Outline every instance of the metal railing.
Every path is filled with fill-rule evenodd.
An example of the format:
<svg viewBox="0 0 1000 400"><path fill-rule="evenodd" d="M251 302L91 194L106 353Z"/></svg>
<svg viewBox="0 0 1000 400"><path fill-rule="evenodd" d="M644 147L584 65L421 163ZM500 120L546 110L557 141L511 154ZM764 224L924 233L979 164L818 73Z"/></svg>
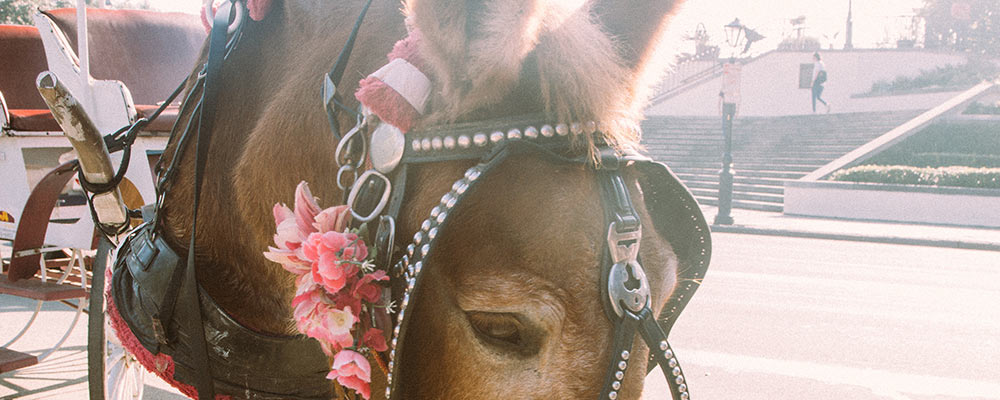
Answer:
<svg viewBox="0 0 1000 400"><path fill-rule="evenodd" d="M714 77L722 72L722 64L719 60L711 59L697 59L683 62L675 66L653 90L654 95L650 101L650 105L655 105L693 86L702 82L706 79Z"/></svg>

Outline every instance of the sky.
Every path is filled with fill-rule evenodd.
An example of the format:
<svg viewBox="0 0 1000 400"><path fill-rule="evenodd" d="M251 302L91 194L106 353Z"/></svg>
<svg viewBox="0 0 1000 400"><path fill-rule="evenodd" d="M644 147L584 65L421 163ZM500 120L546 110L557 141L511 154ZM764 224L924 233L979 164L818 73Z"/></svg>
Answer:
<svg viewBox="0 0 1000 400"><path fill-rule="evenodd" d="M843 48L849 0L779 0L757 1L735 0L687 0L669 30L676 35L694 31L699 23L703 23L714 41L725 41L723 26L737 17L745 25L764 35L766 39L754 45L752 51L759 52L775 48L782 38L794 34L789 20L801 16L806 16L803 35L817 37L826 49L833 43L834 48ZM859 48L874 48L888 41L892 44L908 31L916 9L923 5L923 0L852 0L853 17L854 47Z"/></svg>
<svg viewBox="0 0 1000 400"><path fill-rule="evenodd" d="M674 41L685 33L693 33L700 22L704 24L708 33L717 44L725 39L723 26L737 17L747 26L766 36L766 39L754 45L751 51L757 53L775 48L782 38L794 34L789 20L801 16L806 16L803 34L818 38L826 49L832 44L836 48L843 48L848 4L848 0L687 0L671 27L669 34ZM854 44L856 48L871 48L893 44L907 32L915 9L922 7L923 0L853 0ZM148 0L155 9L198 13L201 0ZM678 43L686 51L693 52L693 43Z"/></svg>

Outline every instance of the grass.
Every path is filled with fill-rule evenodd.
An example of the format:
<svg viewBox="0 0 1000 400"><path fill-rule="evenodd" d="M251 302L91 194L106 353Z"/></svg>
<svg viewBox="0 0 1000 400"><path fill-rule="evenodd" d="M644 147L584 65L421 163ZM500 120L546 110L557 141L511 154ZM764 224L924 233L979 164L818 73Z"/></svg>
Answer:
<svg viewBox="0 0 1000 400"><path fill-rule="evenodd" d="M1000 68L995 63L986 60L970 59L967 63L958 65L947 65L928 70L922 70L917 76L899 76L892 80L880 80L874 83L869 91L860 96L878 96L927 91L937 91L960 90L979 83L984 80L993 79L1000 73Z"/></svg>

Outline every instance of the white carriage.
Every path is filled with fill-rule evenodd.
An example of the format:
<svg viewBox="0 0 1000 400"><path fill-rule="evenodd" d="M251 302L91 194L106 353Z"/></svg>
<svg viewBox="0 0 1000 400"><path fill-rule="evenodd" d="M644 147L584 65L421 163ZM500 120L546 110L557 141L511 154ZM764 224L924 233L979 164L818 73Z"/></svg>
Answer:
<svg viewBox="0 0 1000 400"><path fill-rule="evenodd" d="M87 10L83 7L36 13L33 26L0 25L0 93L0 247L3 251L3 274L0 278L0 293L38 300L34 315L14 336L0 336L0 374L41 362L61 346L88 305L91 279L89 268L94 258L97 239L87 200L76 179L77 157L59 124L47 108L35 85L44 77L65 87L76 99L102 135L112 134L153 112L179 82L183 81L196 59L205 35L197 16L139 11ZM141 131L132 146L128 169L118 196L132 209L155 200L152 169L167 141L177 110L174 104ZM76 316L64 335L49 350L37 355L15 351L17 340L37 329L29 329L45 301L63 301L76 308ZM141 373L120 363L127 358L115 353L107 366L111 374L106 392L110 398L129 398L141 391ZM111 158L117 164L122 156L120 152Z"/></svg>

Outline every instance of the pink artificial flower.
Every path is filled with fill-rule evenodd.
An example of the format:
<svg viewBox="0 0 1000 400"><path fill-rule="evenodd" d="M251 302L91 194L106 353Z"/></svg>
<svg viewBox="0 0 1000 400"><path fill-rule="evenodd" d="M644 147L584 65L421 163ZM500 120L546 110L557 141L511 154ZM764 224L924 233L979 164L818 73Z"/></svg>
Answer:
<svg viewBox="0 0 1000 400"><path fill-rule="evenodd" d="M291 304L293 308L293 317L296 321L298 330L304 333L309 330L314 323L314 321L318 306L324 302L325 296L320 290L313 290L309 291L305 291L295 296Z"/></svg>
<svg viewBox="0 0 1000 400"><path fill-rule="evenodd" d="M338 383L359 393L364 399L370 399L370 391L371 371L370 364L364 356L354 351L345 349L337 353L334 359L331 372L327 375L327 379L336 379Z"/></svg>
<svg viewBox="0 0 1000 400"><path fill-rule="evenodd" d="M352 295L347 291L341 291L331 297L335 307L339 309L349 309L354 310L354 314L356 318L360 319L360 313L362 310L362 306L361 299Z"/></svg>
<svg viewBox="0 0 1000 400"><path fill-rule="evenodd" d="M307 236L312 233L317 231L314 225L316 216L322 211L312 194L306 182L302 180L296 188L295 197L295 207L294 211L295 217L295 221L299 230L303 233L303 237Z"/></svg>
<svg viewBox="0 0 1000 400"><path fill-rule="evenodd" d="M315 311L306 322L306 328L303 333L320 341L335 344L341 347L353 345L353 338L350 333L351 329L357 321L351 309L347 308L340 310L323 303L316 305Z"/></svg>
<svg viewBox="0 0 1000 400"><path fill-rule="evenodd" d="M345 334L336 337L334 342L328 342L324 340L318 340L324 353L329 357L333 356L344 349L354 345L354 337L350 334Z"/></svg>
<svg viewBox="0 0 1000 400"><path fill-rule="evenodd" d="M315 218L314 227L321 233L332 231L341 232L345 230L351 215L350 212L350 207L346 205L341 205L328 208L321 211Z"/></svg>
<svg viewBox="0 0 1000 400"><path fill-rule="evenodd" d="M387 351L388 347L382 330L375 328L369 328L364 332L363 341L364 345L376 351L381 352Z"/></svg>
<svg viewBox="0 0 1000 400"><path fill-rule="evenodd" d="M303 253L308 259L313 261L312 266L313 279L331 293L336 293L346 286L348 279L356 275L360 269L356 264L347 261L359 262L368 257L368 251L363 242L353 233L328 232L310 234L303 246Z"/></svg>
<svg viewBox="0 0 1000 400"><path fill-rule="evenodd" d="M295 274L301 275L311 271L311 262L304 260L299 256L297 251L269 247L267 252L263 253L264 257L269 260L282 265L283 268Z"/></svg>
<svg viewBox="0 0 1000 400"><path fill-rule="evenodd" d="M378 303L381 299L382 291L382 287L374 283L380 281L388 281L389 278L384 270L378 270L370 274L366 274L354 284L351 291L353 296L371 303Z"/></svg>

